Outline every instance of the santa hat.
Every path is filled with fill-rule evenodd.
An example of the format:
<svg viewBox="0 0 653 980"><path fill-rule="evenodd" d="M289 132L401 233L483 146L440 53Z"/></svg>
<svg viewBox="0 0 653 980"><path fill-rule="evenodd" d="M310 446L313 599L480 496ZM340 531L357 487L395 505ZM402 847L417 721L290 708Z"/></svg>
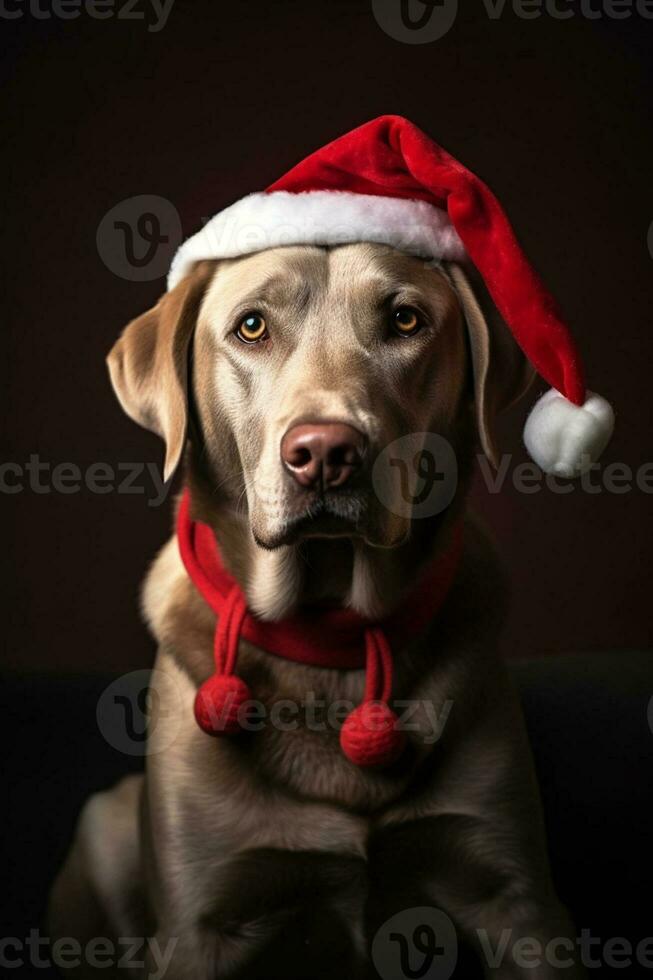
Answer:
<svg viewBox="0 0 653 980"><path fill-rule="evenodd" d="M576 476L597 459L611 437L615 417L608 401L586 389L580 355L554 301L526 259L502 207L486 185L412 123L402 117L387 115L370 121L311 154L263 192L251 194L216 215L177 251L168 277L171 289L197 261L241 256L276 246L301 244L334 245L355 242L379 242L431 260L472 261L480 273L495 304L529 361L552 388L538 400L525 425L524 440L529 453L544 471L563 476Z"/></svg>

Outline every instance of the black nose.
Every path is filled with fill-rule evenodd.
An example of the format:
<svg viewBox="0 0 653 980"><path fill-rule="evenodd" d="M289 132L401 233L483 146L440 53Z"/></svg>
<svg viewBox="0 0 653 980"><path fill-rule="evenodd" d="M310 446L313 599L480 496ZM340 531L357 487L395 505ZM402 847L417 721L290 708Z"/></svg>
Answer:
<svg viewBox="0 0 653 980"><path fill-rule="evenodd" d="M344 423L310 423L293 426L284 435L281 442L281 458L287 470L302 487L309 488L321 487L327 489L344 485L359 468L364 454L365 438L358 430Z"/></svg>

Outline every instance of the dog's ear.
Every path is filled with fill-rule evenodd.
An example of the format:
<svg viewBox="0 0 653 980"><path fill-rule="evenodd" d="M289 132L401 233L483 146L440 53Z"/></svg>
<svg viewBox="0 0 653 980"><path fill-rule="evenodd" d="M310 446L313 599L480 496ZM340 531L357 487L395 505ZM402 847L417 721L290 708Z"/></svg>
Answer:
<svg viewBox="0 0 653 980"><path fill-rule="evenodd" d="M128 324L109 354L107 360L112 385L120 403L127 415L139 424L161 436L165 442L164 480L168 480L177 468L185 445L188 413L188 371L189 347L204 293L215 267L214 262L201 262L172 290L164 294L156 306Z"/></svg>
<svg viewBox="0 0 653 980"><path fill-rule="evenodd" d="M493 465L497 466L498 458L495 434L495 418L501 411L519 400L527 391L535 376L535 372L497 312L481 279L473 270L450 262L446 268L459 299L466 323L470 351L477 426L482 449Z"/></svg>

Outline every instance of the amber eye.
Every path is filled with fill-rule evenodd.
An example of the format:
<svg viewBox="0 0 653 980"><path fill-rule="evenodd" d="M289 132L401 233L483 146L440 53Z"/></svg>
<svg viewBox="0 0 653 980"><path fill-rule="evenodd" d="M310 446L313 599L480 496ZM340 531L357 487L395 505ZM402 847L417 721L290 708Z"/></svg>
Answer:
<svg viewBox="0 0 653 980"><path fill-rule="evenodd" d="M422 325L418 312L412 308L407 306L403 306L394 311L393 318L393 325L396 332L403 337L409 337L416 333Z"/></svg>
<svg viewBox="0 0 653 980"><path fill-rule="evenodd" d="M259 313L248 313L240 322L236 333L239 339L245 343L255 343L267 338L267 328L265 319Z"/></svg>

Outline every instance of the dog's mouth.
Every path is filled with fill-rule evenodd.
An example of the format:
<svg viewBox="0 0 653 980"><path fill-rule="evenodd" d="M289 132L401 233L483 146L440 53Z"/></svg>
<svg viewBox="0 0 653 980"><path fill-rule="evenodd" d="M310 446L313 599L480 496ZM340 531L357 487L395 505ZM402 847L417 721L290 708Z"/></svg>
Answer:
<svg viewBox="0 0 653 980"><path fill-rule="evenodd" d="M314 494L301 511L287 518L282 529L269 537L263 537L254 531L254 537L258 545L268 550L273 550L279 547L312 538L364 537L367 523L368 502L364 493L348 491L328 491L320 494Z"/></svg>

